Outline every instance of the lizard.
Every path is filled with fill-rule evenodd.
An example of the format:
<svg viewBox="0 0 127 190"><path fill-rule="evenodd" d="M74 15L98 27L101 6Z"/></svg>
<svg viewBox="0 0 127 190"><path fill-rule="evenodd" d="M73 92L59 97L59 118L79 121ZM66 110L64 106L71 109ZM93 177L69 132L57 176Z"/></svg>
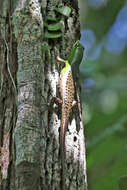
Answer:
<svg viewBox="0 0 127 190"><path fill-rule="evenodd" d="M65 137L69 119L72 107L74 106L76 102L74 100L74 83L72 73L71 66L68 61L69 60L64 61L64 60L58 57L57 56L57 61L61 62L65 64L65 66L61 71L60 75L60 79L59 83L61 99L62 107L62 113L60 127L60 154L61 158L62 176L62 190L65 190L65 156Z"/></svg>
<svg viewBox="0 0 127 190"><path fill-rule="evenodd" d="M65 190L65 156L65 138L66 132L68 125L68 123L71 111L72 108L75 103L74 100L74 84L71 67L67 59L66 61L65 61L57 56L57 61L58 61L65 64L65 67L61 70L60 75L59 87L60 91L62 107L62 113L60 127L60 154L61 158L62 176L62 190Z"/></svg>
<svg viewBox="0 0 127 190"><path fill-rule="evenodd" d="M66 132L68 125L70 115L72 108L76 103L76 101L74 101L75 87L73 77L74 74L72 68L70 64L72 64L73 67L73 69L76 63L75 63L78 58L77 51L79 55L81 50L81 56L79 56L79 58L78 65L80 64L79 62L81 62L84 48L81 46L80 41L78 40L73 46L72 50L68 59L69 60L64 60L57 56L57 61L65 64L64 68L61 70L60 74L59 87L61 99L61 101L58 101L62 103L62 113L60 127L60 154L61 158L62 176L62 190L66 190L65 177L65 161L66 157L65 150L65 138Z"/></svg>

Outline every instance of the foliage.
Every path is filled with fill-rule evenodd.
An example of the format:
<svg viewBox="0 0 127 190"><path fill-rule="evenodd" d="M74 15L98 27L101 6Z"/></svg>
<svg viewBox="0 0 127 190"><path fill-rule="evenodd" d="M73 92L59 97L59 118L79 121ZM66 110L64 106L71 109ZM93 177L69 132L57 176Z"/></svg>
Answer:
<svg viewBox="0 0 127 190"><path fill-rule="evenodd" d="M82 86L83 115L85 126L85 131L87 147L87 158L88 182L89 190L101 190L99 189L108 190L124 190L120 182L122 178L124 184L126 183L127 167L127 145L126 141L127 135L127 108L126 104L127 96L127 67L126 63L127 41L127 7L125 1L119 1L107 0L99 1L87 0L88 5L82 1L80 6L86 8L88 13L84 19L84 14L81 14L82 25L82 34L81 41L85 48L85 52L84 59L80 67ZM84 11L82 7L81 13Z"/></svg>

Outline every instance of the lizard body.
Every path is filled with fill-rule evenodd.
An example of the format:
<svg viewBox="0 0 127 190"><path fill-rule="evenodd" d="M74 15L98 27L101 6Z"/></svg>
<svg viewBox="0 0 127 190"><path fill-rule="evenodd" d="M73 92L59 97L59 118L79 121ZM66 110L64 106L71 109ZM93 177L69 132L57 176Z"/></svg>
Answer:
<svg viewBox="0 0 127 190"><path fill-rule="evenodd" d="M58 57L57 56L57 61L61 62L65 64L65 67L61 70L60 77L60 83L59 81L61 100L62 98L62 112L60 128L60 154L61 158L62 174L62 190L66 190L65 173L65 161L66 157L65 150L65 137L68 125L68 123L72 107L74 106L74 101L75 87L73 79L73 77L76 81L78 78L76 77L79 70L79 65L81 62L83 55L83 51L84 49L79 40L73 45L72 50L67 60L66 61Z"/></svg>
<svg viewBox="0 0 127 190"><path fill-rule="evenodd" d="M65 61L65 66L62 70L60 74L60 93L62 101L62 114L60 128L60 152L61 156L62 172L62 189L65 190L65 182L64 178L65 174L65 162L64 164L65 158L65 136L67 128L70 115L71 109L72 109L72 105L74 100L74 84L73 80L71 67L68 61Z"/></svg>

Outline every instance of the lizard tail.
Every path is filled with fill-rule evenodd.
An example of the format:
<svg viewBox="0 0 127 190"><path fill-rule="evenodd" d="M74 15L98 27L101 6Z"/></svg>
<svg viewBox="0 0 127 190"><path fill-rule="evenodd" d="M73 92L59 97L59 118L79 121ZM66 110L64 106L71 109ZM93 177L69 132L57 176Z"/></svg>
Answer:
<svg viewBox="0 0 127 190"><path fill-rule="evenodd" d="M65 190L66 190L65 186L66 188L65 174L66 170L65 167L65 162L66 156L65 151L66 153L65 148L65 138L66 128L68 121L67 123L66 119L62 119L61 121L60 132L60 149L61 163L61 177L62 175L61 186L62 188L60 189Z"/></svg>

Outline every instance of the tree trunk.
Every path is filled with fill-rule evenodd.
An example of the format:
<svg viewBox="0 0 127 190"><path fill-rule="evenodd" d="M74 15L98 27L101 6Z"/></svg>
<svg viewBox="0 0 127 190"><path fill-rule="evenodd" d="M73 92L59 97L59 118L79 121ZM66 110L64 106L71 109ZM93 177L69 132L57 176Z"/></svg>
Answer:
<svg viewBox="0 0 127 190"><path fill-rule="evenodd" d="M60 146L59 141L59 137L61 114L61 107L51 102L53 97L59 97L59 76L61 68L56 61L57 54L62 58L67 59L75 41L80 38L79 13L77 0L26 0L0 0L0 30L0 117L0 148L1 146L0 163L1 169L0 190L38 190L42 189L47 190L58 190L62 189L61 184L61 159L59 153ZM65 182L67 190L76 189L87 190L85 150L85 146L82 119L81 121L80 89L79 84L77 84L75 98L78 102L77 106L72 111L66 134L66 158L65 163L66 175ZM64 12L60 12L65 5L71 8L71 14L64 15ZM55 24L59 27L62 23L62 29L57 28L53 29L49 28L50 24Z"/></svg>

